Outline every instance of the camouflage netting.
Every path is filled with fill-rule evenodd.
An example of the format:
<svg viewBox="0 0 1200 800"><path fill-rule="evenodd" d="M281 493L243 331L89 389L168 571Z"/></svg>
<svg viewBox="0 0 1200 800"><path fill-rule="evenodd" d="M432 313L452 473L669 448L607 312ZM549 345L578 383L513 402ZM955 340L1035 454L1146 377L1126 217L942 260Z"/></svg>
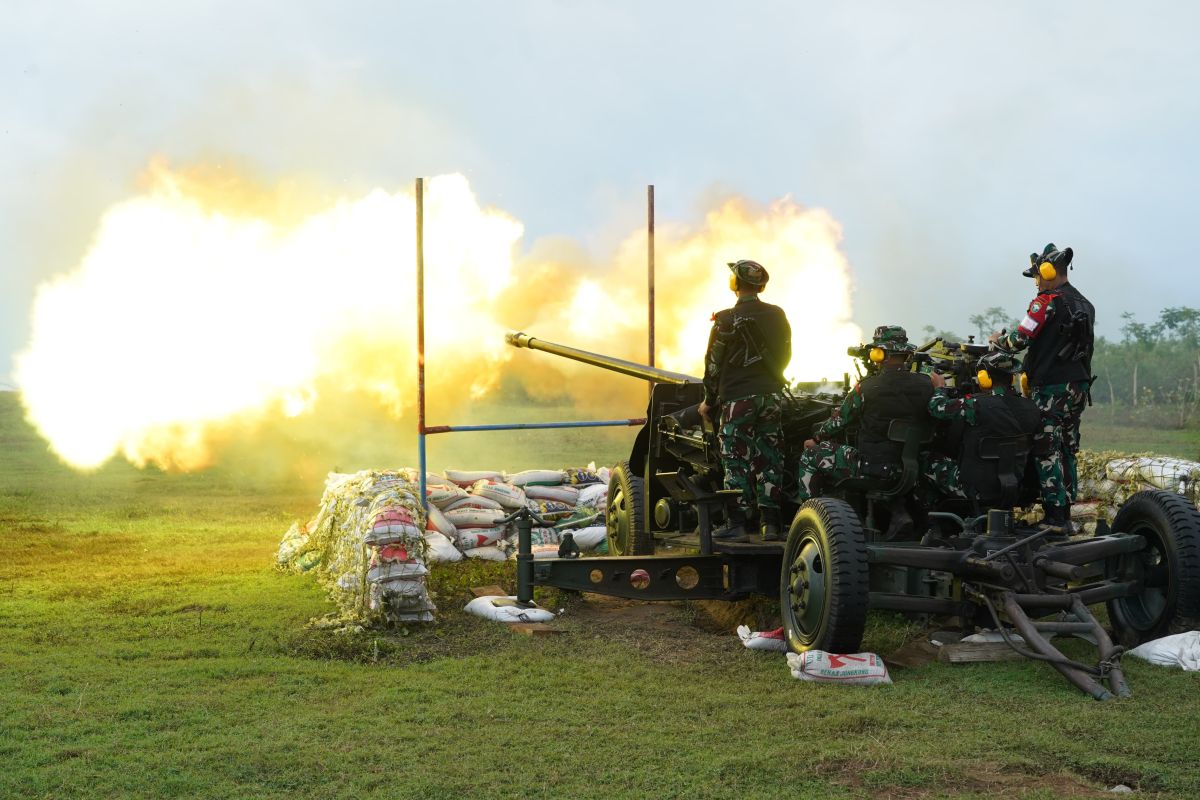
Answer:
<svg viewBox="0 0 1200 800"><path fill-rule="evenodd" d="M332 625L402 624L433 621L436 609L425 586L430 562L453 561L466 557L501 561L515 557L517 530L515 524L495 525L496 520L526 506L554 525L533 529L532 541L534 558L557 557L561 540L569 529L579 550L607 552L603 517L609 470L593 466L556 470L529 470L511 475L490 471L471 472L447 470L445 474L426 474L428 515L421 505L417 470L363 471L352 475L329 473L317 516L307 524L294 523L284 535L276 558L281 569L313 573L328 590L339 611Z"/></svg>
<svg viewBox="0 0 1200 800"><path fill-rule="evenodd" d="M1160 489L1184 494L1193 504L1200 505L1200 463L1186 460L1149 454L1128 454L1111 451L1094 452L1085 450L1078 453L1079 492L1077 500L1072 509L1072 518L1088 533L1094 533L1098 521L1102 519L1111 523L1121 505L1137 492L1149 489Z"/></svg>

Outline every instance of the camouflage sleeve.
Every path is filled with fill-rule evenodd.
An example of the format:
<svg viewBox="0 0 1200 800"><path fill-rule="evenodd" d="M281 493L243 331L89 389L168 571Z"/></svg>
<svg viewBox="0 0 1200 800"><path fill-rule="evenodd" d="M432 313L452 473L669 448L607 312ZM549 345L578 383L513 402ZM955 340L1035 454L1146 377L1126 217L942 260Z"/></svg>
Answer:
<svg viewBox="0 0 1200 800"><path fill-rule="evenodd" d="M843 401L839 409L825 422L820 424L814 431L814 439L820 441L829 439L838 434L859 421L862 412L863 402L860 386L856 385Z"/></svg>
<svg viewBox="0 0 1200 800"><path fill-rule="evenodd" d="M943 389L936 389L929 403L928 410L930 415L937 420L950 421L960 418L964 419L969 425L974 425L976 417L975 409L976 405L974 397L968 395L963 398L953 398Z"/></svg>
<svg viewBox="0 0 1200 800"><path fill-rule="evenodd" d="M704 388L704 402L710 406L715 406L718 401L718 394L720 378L720 369L724 359L726 342L719 332L719 324L714 313L712 327L705 356L703 384Z"/></svg>
<svg viewBox="0 0 1200 800"><path fill-rule="evenodd" d="M1025 316L1018 325L1017 329L1007 334L997 341L997 346L1002 349L1014 352L1025 349L1045 328L1047 323L1052 319L1054 311L1054 294L1044 293L1036 296L1028 308Z"/></svg>

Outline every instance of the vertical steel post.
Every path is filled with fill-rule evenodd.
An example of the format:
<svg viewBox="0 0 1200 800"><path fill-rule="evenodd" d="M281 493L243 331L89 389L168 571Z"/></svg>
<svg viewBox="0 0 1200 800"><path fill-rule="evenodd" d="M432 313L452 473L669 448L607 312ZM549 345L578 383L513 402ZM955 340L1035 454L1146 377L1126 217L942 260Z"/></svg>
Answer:
<svg viewBox="0 0 1200 800"><path fill-rule="evenodd" d="M420 496L423 508L428 513L426 478L427 467L426 456L425 375L424 320L424 290L423 271L424 267L423 218L423 178L416 178L415 187L416 252L415 257L417 320L418 421L417 426L418 442L419 486Z"/></svg>
<svg viewBox="0 0 1200 800"><path fill-rule="evenodd" d="M655 366L655 218L654 185L647 185L647 223L648 243L647 256L648 278L648 366Z"/></svg>

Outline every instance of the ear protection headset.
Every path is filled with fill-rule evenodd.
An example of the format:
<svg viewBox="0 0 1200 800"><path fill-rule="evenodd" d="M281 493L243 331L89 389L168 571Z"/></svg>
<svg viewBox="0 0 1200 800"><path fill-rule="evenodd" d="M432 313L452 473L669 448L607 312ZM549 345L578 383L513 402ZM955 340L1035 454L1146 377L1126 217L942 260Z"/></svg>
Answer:
<svg viewBox="0 0 1200 800"><path fill-rule="evenodd" d="M1053 281L1057 276L1057 270L1051 262L1047 261L1043 261L1038 268L1038 272L1041 278L1045 281Z"/></svg>
<svg viewBox="0 0 1200 800"><path fill-rule="evenodd" d="M735 273L731 273L729 279L729 288L733 291L737 291L738 278Z"/></svg>
<svg viewBox="0 0 1200 800"><path fill-rule="evenodd" d="M993 381L987 370L979 370L976 377L980 388L985 391L992 389L993 385Z"/></svg>
<svg viewBox="0 0 1200 800"><path fill-rule="evenodd" d="M873 347L869 353L869 358L874 364L882 363L886 357L886 353L883 348Z"/></svg>

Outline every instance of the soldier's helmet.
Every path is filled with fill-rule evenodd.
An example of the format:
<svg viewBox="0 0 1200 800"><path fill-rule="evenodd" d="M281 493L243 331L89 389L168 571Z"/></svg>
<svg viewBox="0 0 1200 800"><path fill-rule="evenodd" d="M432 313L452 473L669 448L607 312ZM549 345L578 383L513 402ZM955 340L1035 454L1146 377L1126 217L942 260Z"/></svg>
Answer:
<svg viewBox="0 0 1200 800"><path fill-rule="evenodd" d="M1042 263L1049 262L1059 274L1064 274L1071 264L1073 257L1073 250L1069 246L1063 250L1059 250L1054 243L1048 243L1044 248L1041 255L1035 252L1030 254L1030 266L1021 273L1026 277L1034 277Z"/></svg>
<svg viewBox="0 0 1200 800"><path fill-rule="evenodd" d="M750 260L741 260L728 263L728 267L737 279L743 283L751 286L762 287L766 285L769 279L769 275L766 269L756 261Z"/></svg>
<svg viewBox="0 0 1200 800"><path fill-rule="evenodd" d="M891 353L905 353L914 351L916 346L908 342L906 330L902 326L892 325L882 325L875 329L872 340L872 345Z"/></svg>
<svg viewBox="0 0 1200 800"><path fill-rule="evenodd" d="M993 350L982 356L978 362L978 368L986 371L993 375L1014 375L1021 371L1021 362L1010 353L1000 350Z"/></svg>

